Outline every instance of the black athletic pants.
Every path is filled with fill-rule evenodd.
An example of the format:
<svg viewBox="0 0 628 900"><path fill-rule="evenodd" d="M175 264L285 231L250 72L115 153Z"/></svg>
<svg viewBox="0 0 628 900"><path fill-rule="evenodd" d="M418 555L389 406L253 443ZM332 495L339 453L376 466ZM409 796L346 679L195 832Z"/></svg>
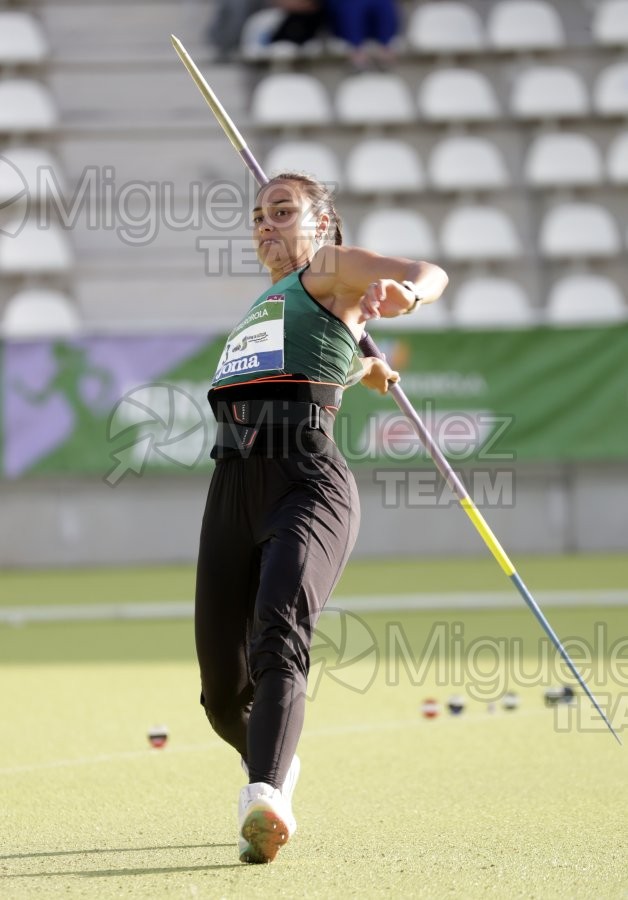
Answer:
<svg viewBox="0 0 628 900"><path fill-rule="evenodd" d="M197 575L195 631L202 686L201 700L213 729L239 752L249 766L250 783L261 781L280 788L294 755L303 725L310 647L317 619L341 573L354 544L359 524L359 502L353 477L342 457L293 453L278 459L257 455L219 460L212 478L202 527Z"/></svg>

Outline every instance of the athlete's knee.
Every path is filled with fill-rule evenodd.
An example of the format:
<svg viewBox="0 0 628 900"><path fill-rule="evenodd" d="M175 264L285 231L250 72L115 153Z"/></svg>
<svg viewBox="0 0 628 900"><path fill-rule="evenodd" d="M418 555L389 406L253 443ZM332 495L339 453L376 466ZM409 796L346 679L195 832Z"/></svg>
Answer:
<svg viewBox="0 0 628 900"><path fill-rule="evenodd" d="M307 676L310 662L309 650L302 641L294 639L294 635L275 635L271 638L261 635L250 645L249 662L253 679L257 683L264 673L269 670L281 671L290 676Z"/></svg>
<svg viewBox="0 0 628 900"><path fill-rule="evenodd" d="M218 695L202 692L200 700L212 729L223 739L236 747L241 742L243 730L245 730L250 708L250 698L239 697L232 695Z"/></svg>

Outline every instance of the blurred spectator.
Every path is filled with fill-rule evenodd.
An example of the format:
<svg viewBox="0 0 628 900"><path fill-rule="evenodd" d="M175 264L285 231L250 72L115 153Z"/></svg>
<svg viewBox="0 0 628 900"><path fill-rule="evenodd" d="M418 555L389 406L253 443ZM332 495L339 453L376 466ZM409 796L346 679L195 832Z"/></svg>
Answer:
<svg viewBox="0 0 628 900"><path fill-rule="evenodd" d="M240 39L243 27L248 17L265 6L264 0L220 0L217 4L215 14L209 26L207 33L208 40L216 49L221 57L228 58L231 54L239 49Z"/></svg>
<svg viewBox="0 0 628 900"><path fill-rule="evenodd" d="M395 55L391 43L398 32L400 18L395 0L326 0L330 27L335 36L347 42L350 46L350 58L354 67L360 70L368 68L371 63L367 42L374 42L372 46L373 60L377 65L387 67L394 61Z"/></svg>
<svg viewBox="0 0 628 900"><path fill-rule="evenodd" d="M277 30L271 38L271 42L286 41L301 45L315 37L326 20L323 0L274 0L273 5L285 11L287 15Z"/></svg>

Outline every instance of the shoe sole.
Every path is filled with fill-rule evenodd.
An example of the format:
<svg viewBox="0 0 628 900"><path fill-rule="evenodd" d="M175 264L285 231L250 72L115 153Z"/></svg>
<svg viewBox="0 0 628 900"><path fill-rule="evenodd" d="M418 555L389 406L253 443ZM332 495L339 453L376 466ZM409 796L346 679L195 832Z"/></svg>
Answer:
<svg viewBox="0 0 628 900"><path fill-rule="evenodd" d="M273 862L279 850L289 840L289 830L287 824L275 813L271 809L259 807L249 812L241 828L241 835L248 842L248 846L239 856L241 862L258 864Z"/></svg>

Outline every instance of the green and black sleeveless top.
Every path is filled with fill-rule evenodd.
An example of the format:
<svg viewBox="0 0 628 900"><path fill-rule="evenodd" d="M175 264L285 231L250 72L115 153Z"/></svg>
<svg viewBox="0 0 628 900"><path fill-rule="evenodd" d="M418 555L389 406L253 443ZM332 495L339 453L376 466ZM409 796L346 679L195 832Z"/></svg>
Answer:
<svg viewBox="0 0 628 900"><path fill-rule="evenodd" d="M257 299L244 317L229 334L212 381L210 399L223 388L237 385L242 386L298 379L344 389L349 378L359 366L357 342L348 327L320 304L306 291L301 282L302 269L289 274L274 284Z"/></svg>

